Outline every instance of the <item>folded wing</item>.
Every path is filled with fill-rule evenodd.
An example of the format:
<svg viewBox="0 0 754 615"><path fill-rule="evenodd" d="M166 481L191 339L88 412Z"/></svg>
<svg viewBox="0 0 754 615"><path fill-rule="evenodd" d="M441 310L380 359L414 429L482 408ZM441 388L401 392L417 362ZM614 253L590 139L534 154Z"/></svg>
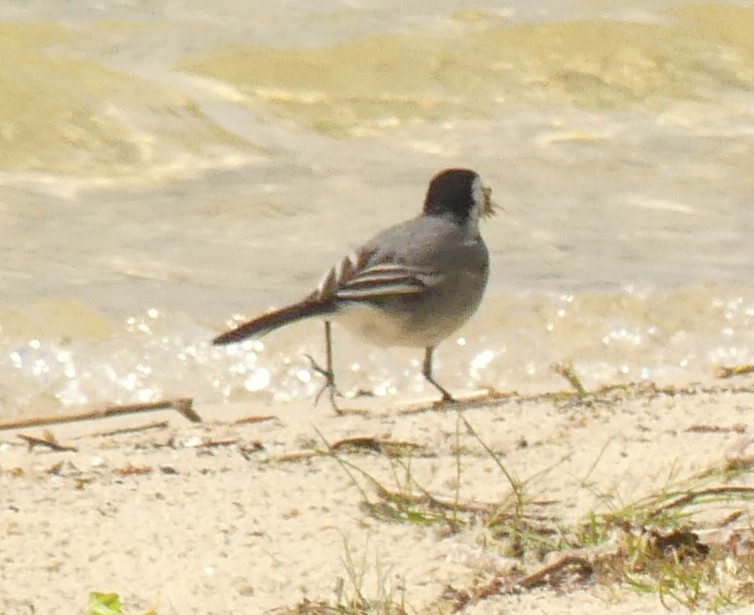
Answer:
<svg viewBox="0 0 754 615"><path fill-rule="evenodd" d="M427 286L423 279L431 276L431 272L388 261L371 263L374 251L362 250L347 257L328 271L314 292L300 302L278 309L267 312L215 338L212 344L221 345L235 343L251 337L260 336L280 327L302 319L334 313L342 307L342 302L361 302L375 304L388 297L395 297L417 295L426 291Z"/></svg>

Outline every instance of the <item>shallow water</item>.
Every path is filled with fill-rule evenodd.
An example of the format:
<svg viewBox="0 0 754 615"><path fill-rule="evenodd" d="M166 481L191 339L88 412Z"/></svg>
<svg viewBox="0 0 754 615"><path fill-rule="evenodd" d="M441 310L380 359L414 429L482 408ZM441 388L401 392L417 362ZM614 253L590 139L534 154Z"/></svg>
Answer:
<svg viewBox="0 0 754 615"><path fill-rule="evenodd" d="M242 346L218 350L207 343L235 315L253 313L306 294L326 268L377 229L417 213L428 179L441 168L460 165L477 168L505 211L483 227L494 261L488 297L476 319L438 349L437 377L450 389L492 386L500 390L539 391L567 386L551 365L570 362L588 386L635 380L679 382L709 378L715 365L754 361L754 223L750 214L754 181L754 10L745 2L561 2L501 3L421 2L408 9L380 2L327 2L309 6L165 1L106 8L94 3L64 8L55 3L0 8L0 208L3 229L0 253L0 416L29 414L83 404L145 400L178 394L203 400L312 398L321 383L302 354L322 355L320 324L307 322ZM372 388L385 395L422 391L418 352L375 350L339 334L336 349L344 389Z"/></svg>

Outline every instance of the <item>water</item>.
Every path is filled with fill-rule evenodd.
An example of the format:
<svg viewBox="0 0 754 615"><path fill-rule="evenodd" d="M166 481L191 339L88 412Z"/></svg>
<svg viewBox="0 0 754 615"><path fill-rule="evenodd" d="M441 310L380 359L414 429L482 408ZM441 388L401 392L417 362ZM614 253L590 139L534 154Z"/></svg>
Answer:
<svg viewBox="0 0 754 615"><path fill-rule="evenodd" d="M202 401L249 399L263 403L313 397L321 383L302 354L322 355L320 325L308 322L229 350L207 345L234 315L248 315L306 294L325 269L373 232L417 213L428 179L441 168L460 165L477 168L505 211L482 228L493 256L489 296L475 320L438 349L437 377L450 390L491 386L501 390L543 391L566 386L551 365L570 362L589 387L624 381L685 382L710 379L714 366L754 361L754 223L751 215L754 156L754 8L741 2L425 2L406 7L384 2L256 3L163 2L8 5L0 8L0 214L0 417L27 415L85 405L190 396ZM338 334L336 356L345 389L370 388L389 396L425 391L419 372L420 351L380 351Z"/></svg>

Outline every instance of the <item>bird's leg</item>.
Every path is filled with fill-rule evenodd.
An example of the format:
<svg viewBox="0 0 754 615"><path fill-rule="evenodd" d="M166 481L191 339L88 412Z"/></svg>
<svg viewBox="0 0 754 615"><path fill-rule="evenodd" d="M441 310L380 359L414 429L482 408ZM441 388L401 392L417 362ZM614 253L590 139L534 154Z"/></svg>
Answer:
<svg viewBox="0 0 754 615"><path fill-rule="evenodd" d="M454 402L456 401L448 391L435 381L432 375L432 362L434 347L430 346L425 349L425 355L423 367L423 374L426 380L431 384L442 394L442 398L441 402Z"/></svg>
<svg viewBox="0 0 754 615"><path fill-rule="evenodd" d="M335 376L333 367L332 344L331 321L324 321L325 331L326 367L324 368L317 364L313 358L309 355L305 355L310 362L313 370L325 377L325 383L315 397L315 406L323 394L327 389L332 408L336 413L340 414L340 410L335 401L335 395L343 396L338 390L335 381Z"/></svg>

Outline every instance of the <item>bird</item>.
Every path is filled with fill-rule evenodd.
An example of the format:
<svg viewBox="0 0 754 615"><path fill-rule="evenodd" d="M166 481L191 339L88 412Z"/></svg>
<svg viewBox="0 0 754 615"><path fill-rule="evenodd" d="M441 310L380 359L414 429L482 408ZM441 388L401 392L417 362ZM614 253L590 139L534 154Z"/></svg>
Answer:
<svg viewBox="0 0 754 615"><path fill-rule="evenodd" d="M430 180L421 212L418 216L383 230L327 271L315 289L299 301L278 309L273 309L216 337L212 344L225 345L264 335L276 329L301 320L318 317L324 320L326 367L321 368L308 356L314 368L327 379L317 398L327 388L332 408L340 414L335 399L337 391L333 363L331 322L347 327L368 342L382 346L424 348L423 377L441 393L441 402L457 401L433 376L433 356L436 346L464 324L476 311L486 290L490 267L488 250L480 234L479 220L495 215L497 207L478 173L468 168L449 168L438 173Z"/></svg>

